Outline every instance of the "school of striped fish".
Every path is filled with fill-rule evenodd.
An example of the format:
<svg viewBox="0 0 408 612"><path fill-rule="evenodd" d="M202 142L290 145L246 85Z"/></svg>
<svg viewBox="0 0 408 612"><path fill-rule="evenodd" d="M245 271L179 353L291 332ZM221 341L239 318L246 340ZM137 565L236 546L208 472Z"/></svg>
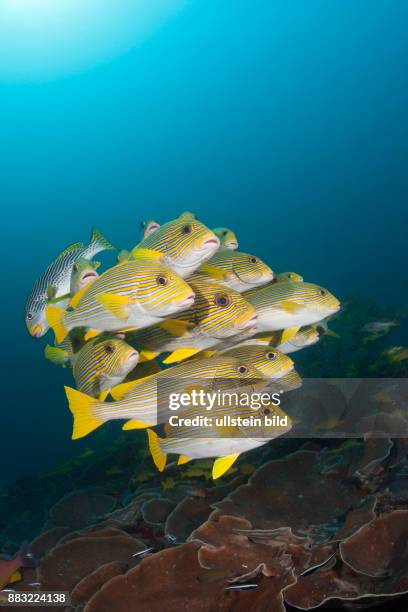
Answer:
<svg viewBox="0 0 408 612"><path fill-rule="evenodd" d="M54 364L71 369L74 385L65 387L69 408L73 416L73 440L86 436L108 421L121 420L124 430L145 429L153 461L160 471L165 469L168 454L177 455L179 465L198 458L214 458L213 479L223 475L242 453L267 443L290 429L291 420L283 430L275 425L253 430L234 424L218 428L214 437L196 418L199 409L192 405L182 406L177 413L192 425L175 426L170 424L164 399L171 393L181 394L194 388L209 391L222 386L222 391L242 390L285 393L300 386L302 382L290 355L319 341L322 334L329 333L326 320L340 310L340 301L325 288L306 281L296 272L276 272L256 255L240 251L237 237L231 229L221 226L210 230L191 211L161 225L154 220L143 221L141 239L132 249L117 251L115 264L102 271L94 256L103 251L117 249L95 228L88 245L77 243L64 249L35 282L25 306L25 322L30 335L38 340L52 328L55 338L45 346L44 356ZM229 414L246 418L253 409L238 405L228 408ZM226 407L217 404L212 407L213 415L226 415ZM281 405L274 408L276 415L286 416Z"/></svg>

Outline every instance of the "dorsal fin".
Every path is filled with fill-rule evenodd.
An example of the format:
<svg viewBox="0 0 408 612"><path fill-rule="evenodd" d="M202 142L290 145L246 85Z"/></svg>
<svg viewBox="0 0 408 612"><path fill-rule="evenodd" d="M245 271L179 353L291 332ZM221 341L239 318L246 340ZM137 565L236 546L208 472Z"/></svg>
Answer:
<svg viewBox="0 0 408 612"><path fill-rule="evenodd" d="M60 253L58 257L60 257L77 250L82 249L84 245L83 244L82 242L77 242L67 247Z"/></svg>
<svg viewBox="0 0 408 612"><path fill-rule="evenodd" d="M110 390L110 394L116 402L122 399L129 393L149 379L154 377L158 374L156 373L147 376L143 378L132 381L127 382L117 385Z"/></svg>

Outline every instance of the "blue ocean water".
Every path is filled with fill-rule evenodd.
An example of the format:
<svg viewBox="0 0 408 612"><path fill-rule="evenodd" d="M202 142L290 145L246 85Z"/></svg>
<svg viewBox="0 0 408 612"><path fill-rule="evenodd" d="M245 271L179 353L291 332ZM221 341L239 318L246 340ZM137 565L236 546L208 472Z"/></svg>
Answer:
<svg viewBox="0 0 408 612"><path fill-rule="evenodd" d="M1 84L1 179L3 246L3 297L1 305L3 352L1 479L7 481L50 466L78 450L70 440L71 422L62 387L68 375L42 359L44 341L35 341L26 334L23 318L24 302L34 280L62 248L79 240L86 241L94 224L120 249L138 241L140 219L154 218L163 223L185 210L192 210L210 227L225 225L235 229L242 249L260 256L276 270L295 270L341 297L356 293L376 302L403 305L407 291L408 109L408 40L405 34L408 6L404 1L348 1L274 2L235 0L216 2L194 0L140 45L110 62L73 76L37 83Z"/></svg>

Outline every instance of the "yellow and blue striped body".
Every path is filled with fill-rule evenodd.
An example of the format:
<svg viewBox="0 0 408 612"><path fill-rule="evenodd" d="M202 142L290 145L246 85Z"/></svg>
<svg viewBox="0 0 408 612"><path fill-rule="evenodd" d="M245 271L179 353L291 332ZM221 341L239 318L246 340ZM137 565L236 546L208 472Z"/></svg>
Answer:
<svg viewBox="0 0 408 612"><path fill-rule="evenodd" d="M174 272L159 264L147 261L128 261L117 265L106 271L88 287L74 310L66 312L62 317L63 327L69 330L78 327L86 327L101 331L116 331L131 328L142 328L156 323L167 317L191 306L194 300L194 295L189 285ZM48 312L52 313L52 309L48 308Z"/></svg>
<svg viewBox="0 0 408 612"><path fill-rule="evenodd" d="M232 357L219 356L206 359L198 359L164 370L144 379L122 384L110 391L115 401L109 402L94 400L87 395L66 387L70 408L74 416L74 426L73 439L82 437L103 423L112 420L133 420L137 422L137 427L146 427L166 422L169 412L169 402L170 394L204 390L243 391L249 392L267 385L268 381L259 371L248 363ZM82 426L86 418L94 424L88 428ZM124 429L133 429L132 424L124 425ZM86 403L86 415L82 410Z"/></svg>
<svg viewBox="0 0 408 612"><path fill-rule="evenodd" d="M212 231L189 214L184 214L174 220L160 226L142 240L130 253L130 258L138 258L138 249L147 249L161 252L170 258L168 265L182 277L186 277L195 271L201 264L209 259L219 249L219 240Z"/></svg>
<svg viewBox="0 0 408 612"><path fill-rule="evenodd" d="M279 344L277 344L277 348L285 354L289 354L297 351L308 346L310 346L318 342L320 338L320 335L314 326L309 325L302 328L294 335L291 339Z"/></svg>
<svg viewBox="0 0 408 612"><path fill-rule="evenodd" d="M279 350L273 347L268 347L248 344L227 349L222 351L221 354L230 356L247 361L269 379L278 379L290 372L294 366L293 361Z"/></svg>
<svg viewBox="0 0 408 612"><path fill-rule="evenodd" d="M84 393L96 398L102 393L121 383L127 375L137 364L139 355L138 352L121 339L115 338L103 339L97 338L86 343L78 353L74 355L73 373L76 383L77 388Z"/></svg>
<svg viewBox="0 0 408 612"><path fill-rule="evenodd" d="M186 324L185 330L176 335L160 326L151 327L128 335L128 341L138 349L147 349L156 354L177 350L183 348L194 348L201 350L214 346L222 339L232 337L245 329L252 329L256 324L256 316L255 309L245 300L241 294L230 289L222 287L217 283L208 278L195 278L188 282L195 293L195 302L191 308L179 314L172 317L172 319Z"/></svg>
<svg viewBox="0 0 408 612"><path fill-rule="evenodd" d="M223 457L242 453L266 444L271 440L288 432L291 428L292 424L290 419L280 407L276 406L272 408L255 410L245 407L236 405L231 407L219 406L215 407L208 413L212 419L212 426L200 425L189 426L181 424L165 425L165 437L158 440L162 454L174 453L191 459L197 459ZM234 424L228 426L228 417L244 419L261 418L261 425L251 424L244 426ZM265 425L263 419L267 414L270 418L273 414L281 419L286 418L286 425L282 426L278 424ZM200 412L190 409L182 413L182 418L194 418Z"/></svg>
<svg viewBox="0 0 408 612"><path fill-rule="evenodd" d="M246 253L236 251L226 250L217 253L198 269L198 274L205 274L236 291L243 292L267 284L273 280L273 270L257 257Z"/></svg>
<svg viewBox="0 0 408 612"><path fill-rule="evenodd" d="M313 324L338 311L340 307L339 301L325 289L310 283L286 281L277 283L271 283L261 288L244 293L244 297L255 307L258 317L257 332L272 331Z"/></svg>

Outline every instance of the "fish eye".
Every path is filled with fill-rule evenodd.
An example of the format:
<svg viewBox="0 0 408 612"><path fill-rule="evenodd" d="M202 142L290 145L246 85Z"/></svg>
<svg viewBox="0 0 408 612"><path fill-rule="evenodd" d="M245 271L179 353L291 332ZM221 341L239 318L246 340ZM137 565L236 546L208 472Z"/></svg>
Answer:
<svg viewBox="0 0 408 612"><path fill-rule="evenodd" d="M74 264L73 267L73 271L76 272L78 271L78 267L77 264Z"/></svg>
<svg viewBox="0 0 408 612"><path fill-rule="evenodd" d="M115 350L113 345L111 344L107 344L105 347L105 352L109 354L113 353L114 351Z"/></svg>
<svg viewBox="0 0 408 612"><path fill-rule="evenodd" d="M230 303L230 301L229 296L223 293L218 293L220 294L216 294L215 299L215 301L214 299L216 305L222 307L227 307Z"/></svg>
<svg viewBox="0 0 408 612"><path fill-rule="evenodd" d="M227 236L228 232L228 230L224 230L223 232L223 236Z"/></svg>
<svg viewBox="0 0 408 612"><path fill-rule="evenodd" d="M168 284L168 278L165 278L167 277L163 275L159 275L156 279L157 284L161 286L164 286Z"/></svg>
<svg viewBox="0 0 408 612"><path fill-rule="evenodd" d="M257 262L258 264L258 259L255 257L250 257L250 263L256 264Z"/></svg>
<svg viewBox="0 0 408 612"><path fill-rule="evenodd" d="M320 289L319 293L320 293L321 296L325 296L327 295L327 291L324 289Z"/></svg>
<svg viewBox="0 0 408 612"><path fill-rule="evenodd" d="M32 313L28 313L27 315L27 319L30 320L33 318L33 314Z"/></svg>
<svg viewBox="0 0 408 612"><path fill-rule="evenodd" d="M242 365L238 367L238 370L239 374L247 374L248 372L248 368L244 365Z"/></svg>
<svg viewBox="0 0 408 612"><path fill-rule="evenodd" d="M267 358L267 359L271 360L275 359L276 355L276 353L272 351L268 352L266 356Z"/></svg>
<svg viewBox="0 0 408 612"><path fill-rule="evenodd" d="M192 232L192 226L190 224L186 224L188 225L183 226L182 231L183 234L188 234Z"/></svg>
<svg viewBox="0 0 408 612"><path fill-rule="evenodd" d="M266 407L266 408L263 409L262 413L263 415L267 415L271 413L271 409Z"/></svg>

